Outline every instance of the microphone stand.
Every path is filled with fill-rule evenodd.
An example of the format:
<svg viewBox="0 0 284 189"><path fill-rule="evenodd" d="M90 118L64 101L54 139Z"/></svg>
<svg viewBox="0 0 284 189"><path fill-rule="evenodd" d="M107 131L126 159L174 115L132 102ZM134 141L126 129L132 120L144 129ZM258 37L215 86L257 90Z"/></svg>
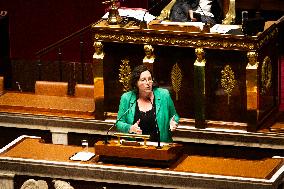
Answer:
<svg viewBox="0 0 284 189"><path fill-rule="evenodd" d="M105 139L104 144L109 144L108 139L108 134L111 129L115 126L116 126L116 125L118 122L119 121L123 118L123 116L127 115L126 114L132 107L135 103L133 103L121 116L121 118L120 116L118 120L117 118L117 120L108 130L106 134L106 135Z"/></svg>
<svg viewBox="0 0 284 189"><path fill-rule="evenodd" d="M160 131L157 123L156 110L156 109L152 102L150 98L148 98L148 99L152 105L152 106L154 110L153 113L154 111L155 122L155 126L157 131L158 139L157 137L157 142L158 144L156 148L159 149L161 149L160 140Z"/></svg>
<svg viewBox="0 0 284 189"><path fill-rule="evenodd" d="M108 134L111 129L116 125L117 121L108 129L108 130L106 134L106 135L105 139L104 144L109 144L108 139Z"/></svg>

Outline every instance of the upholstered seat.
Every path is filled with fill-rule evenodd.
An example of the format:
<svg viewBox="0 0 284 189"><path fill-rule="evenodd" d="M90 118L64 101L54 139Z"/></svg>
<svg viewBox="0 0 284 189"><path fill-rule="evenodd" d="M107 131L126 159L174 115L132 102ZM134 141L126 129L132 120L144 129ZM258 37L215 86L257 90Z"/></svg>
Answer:
<svg viewBox="0 0 284 189"><path fill-rule="evenodd" d="M67 96L68 87L68 83L67 82L63 82L47 81L36 81L35 86L35 94L42 95L59 96Z"/></svg>
<svg viewBox="0 0 284 189"><path fill-rule="evenodd" d="M94 85L82 84L76 84L75 87L75 92L74 96L76 97L83 98L94 98Z"/></svg>

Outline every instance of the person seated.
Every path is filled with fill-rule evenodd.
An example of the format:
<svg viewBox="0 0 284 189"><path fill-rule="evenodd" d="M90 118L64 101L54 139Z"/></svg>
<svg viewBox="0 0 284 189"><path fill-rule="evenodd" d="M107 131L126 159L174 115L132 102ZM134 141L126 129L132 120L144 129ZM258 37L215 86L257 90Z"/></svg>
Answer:
<svg viewBox="0 0 284 189"><path fill-rule="evenodd" d="M171 10L169 19L172 21L183 22L197 21L205 23L212 25L216 24L216 21L220 19L220 15L217 15L215 19L215 15L211 12L213 8L216 12L220 12L221 2L220 0L176 0Z"/></svg>
<svg viewBox="0 0 284 189"><path fill-rule="evenodd" d="M193 15L193 8L195 8L193 2L192 4L192 0L176 0L176 1L172 8L170 15L170 19L171 21L180 22L184 22L197 21L197 20Z"/></svg>

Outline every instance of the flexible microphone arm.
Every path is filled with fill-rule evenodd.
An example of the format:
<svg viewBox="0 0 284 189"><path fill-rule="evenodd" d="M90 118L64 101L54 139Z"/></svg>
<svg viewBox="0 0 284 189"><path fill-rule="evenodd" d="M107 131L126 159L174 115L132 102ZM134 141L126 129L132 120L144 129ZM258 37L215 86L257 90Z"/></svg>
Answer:
<svg viewBox="0 0 284 189"><path fill-rule="evenodd" d="M161 149L160 140L160 130L157 123L156 109L152 102L150 98L147 98L150 102L152 104L152 108L154 109L153 113L154 111L155 122L155 126L157 131L158 139L157 137L157 142L158 144L156 148L159 149Z"/></svg>
<svg viewBox="0 0 284 189"><path fill-rule="evenodd" d="M115 125L116 127L116 125L118 122L119 121L127 114L125 113L129 113L127 112L132 108L135 103L133 103L119 118L120 119L117 119L115 123L109 128L106 134L106 135L105 139L104 144L109 144L108 139L108 134Z"/></svg>

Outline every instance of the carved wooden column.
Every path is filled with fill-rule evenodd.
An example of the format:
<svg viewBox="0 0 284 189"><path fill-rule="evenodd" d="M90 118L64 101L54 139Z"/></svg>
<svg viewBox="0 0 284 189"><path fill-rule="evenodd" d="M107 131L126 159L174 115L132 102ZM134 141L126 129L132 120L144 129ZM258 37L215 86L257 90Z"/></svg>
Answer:
<svg viewBox="0 0 284 189"><path fill-rule="evenodd" d="M205 53L203 48L196 48L195 51L197 58L194 64L194 101L195 123L195 127L198 128L205 128L206 126L206 116L205 109L206 111L205 94L205 66L206 62L205 57Z"/></svg>
<svg viewBox="0 0 284 189"><path fill-rule="evenodd" d="M259 99L258 92L259 90L257 80L258 82L258 72L257 74L259 64L257 61L258 54L255 52L249 52L247 53L248 63L246 67L246 80L247 108L247 122L249 125L249 130L253 130L254 127L255 129L257 124L259 113L259 103L258 97Z"/></svg>
<svg viewBox="0 0 284 189"><path fill-rule="evenodd" d="M105 52L104 54L103 48L103 44L100 42L94 42L94 46L95 52L93 55L93 62L92 66L94 81L94 94L95 112L94 110L95 115L95 119L105 120L104 119L104 88L103 69L103 63Z"/></svg>

